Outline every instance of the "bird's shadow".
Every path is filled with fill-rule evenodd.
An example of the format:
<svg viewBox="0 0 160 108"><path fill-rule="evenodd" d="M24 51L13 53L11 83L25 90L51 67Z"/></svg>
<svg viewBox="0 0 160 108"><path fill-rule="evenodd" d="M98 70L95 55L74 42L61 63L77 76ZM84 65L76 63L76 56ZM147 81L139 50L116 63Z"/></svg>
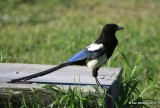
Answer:
<svg viewBox="0 0 160 108"><path fill-rule="evenodd" d="M61 82L62 83L56 82L50 82L36 81L18 81L20 82L16 82L16 84L34 84L32 83L41 84L47 84L56 85L60 85L64 86L62 85L67 86L96 86L96 84L92 84L80 83L75 83L77 82L73 83L69 83ZM101 84L101 86L106 87L110 86L109 85L105 85Z"/></svg>

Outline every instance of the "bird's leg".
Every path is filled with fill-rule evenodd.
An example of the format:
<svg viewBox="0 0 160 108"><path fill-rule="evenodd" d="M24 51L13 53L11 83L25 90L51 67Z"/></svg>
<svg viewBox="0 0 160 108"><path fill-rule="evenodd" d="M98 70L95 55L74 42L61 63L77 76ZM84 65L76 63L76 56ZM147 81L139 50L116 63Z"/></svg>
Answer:
<svg viewBox="0 0 160 108"><path fill-rule="evenodd" d="M98 86L102 86L101 85L97 77L95 77L96 83Z"/></svg>
<svg viewBox="0 0 160 108"><path fill-rule="evenodd" d="M94 78L95 76L96 84L102 88L102 87L97 77L98 76L98 72L99 68L95 68L94 70L93 68L92 74Z"/></svg>

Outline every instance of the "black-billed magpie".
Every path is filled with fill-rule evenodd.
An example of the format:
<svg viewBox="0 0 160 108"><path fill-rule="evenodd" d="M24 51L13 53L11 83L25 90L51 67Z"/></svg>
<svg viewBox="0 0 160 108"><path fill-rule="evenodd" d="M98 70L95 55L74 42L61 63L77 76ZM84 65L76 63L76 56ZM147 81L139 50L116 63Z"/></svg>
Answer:
<svg viewBox="0 0 160 108"><path fill-rule="evenodd" d="M50 69L34 74L27 76L16 79L11 80L10 83L14 83L20 81L24 81L41 76L48 74L61 68L71 65L84 65L88 66L88 67L93 69L92 74L94 78L95 76L96 83L101 86L97 78L98 74L98 71L101 66L103 66L112 55L118 43L118 41L115 35L116 31L124 29L123 27L110 23L112 24L108 24L104 25L104 26L101 33L99 37L96 41L85 48L84 49L73 56L67 61L66 62L59 65Z"/></svg>

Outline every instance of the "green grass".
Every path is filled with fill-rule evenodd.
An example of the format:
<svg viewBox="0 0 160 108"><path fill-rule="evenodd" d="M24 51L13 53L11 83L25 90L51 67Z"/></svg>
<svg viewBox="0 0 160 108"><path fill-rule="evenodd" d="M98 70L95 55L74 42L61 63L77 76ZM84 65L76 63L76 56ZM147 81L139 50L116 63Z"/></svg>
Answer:
<svg viewBox="0 0 160 108"><path fill-rule="evenodd" d="M27 91L9 90L8 93L8 100L9 101L5 102L2 100L0 103L1 107L12 108L94 108L104 108L105 106L105 98L106 90L104 89L100 89L96 87L95 88L96 91L94 95L93 94L90 90L88 93L89 94L84 94L83 90L78 86L76 86L73 88L69 87L68 90L65 90L57 86L45 85L44 85L36 89L32 88L29 92L29 90ZM4 103L5 103L2 107L2 102Z"/></svg>
<svg viewBox="0 0 160 108"><path fill-rule="evenodd" d="M104 24L112 22L120 25L126 28L122 31L120 31L116 34L119 41L119 44L114 53L110 62L105 66L118 67L124 67L123 79L121 87L121 93L126 93L126 94L121 94L122 98L126 98L127 93L126 91L131 92L128 98L117 102L120 107L120 102L123 105L127 105L128 99L136 100L141 98L146 99L151 99L160 100L160 86L159 82L160 78L160 60L159 62L160 56L159 44L160 38L158 35L160 34L160 25L159 21L160 15L160 0L124 0L120 1L108 0L94 0L91 2L88 0L70 0L69 2L65 0L13 0L15 1L8 0L1 0L0 3L0 62L17 62L26 63L49 64L57 64L65 61L75 53L82 49L88 45L96 39L99 35ZM138 88L138 91L133 91ZM133 90L130 88L134 88Z"/></svg>

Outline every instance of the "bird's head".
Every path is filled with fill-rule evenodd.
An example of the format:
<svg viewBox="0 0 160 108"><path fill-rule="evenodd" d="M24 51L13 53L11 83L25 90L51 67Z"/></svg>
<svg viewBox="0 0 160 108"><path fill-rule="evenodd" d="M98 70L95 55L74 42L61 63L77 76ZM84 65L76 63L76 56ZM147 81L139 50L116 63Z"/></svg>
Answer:
<svg viewBox="0 0 160 108"><path fill-rule="evenodd" d="M109 24L104 25L104 26L100 35L100 36L96 41L96 43L107 43L112 42L109 40L113 39L116 39L115 34L117 30L120 30L125 29L123 27L119 26L116 24L111 23Z"/></svg>
<svg viewBox="0 0 160 108"><path fill-rule="evenodd" d="M103 32L107 32L114 33L118 30L120 30L125 29L123 27L119 26L116 24L110 23L112 24L106 24L103 28Z"/></svg>

